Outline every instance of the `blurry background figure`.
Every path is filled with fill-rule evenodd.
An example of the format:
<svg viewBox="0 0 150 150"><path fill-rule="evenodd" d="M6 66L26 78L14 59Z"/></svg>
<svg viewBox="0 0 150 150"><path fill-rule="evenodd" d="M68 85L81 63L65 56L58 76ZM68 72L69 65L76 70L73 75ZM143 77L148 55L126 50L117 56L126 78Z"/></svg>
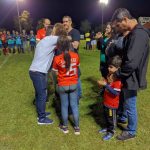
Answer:
<svg viewBox="0 0 150 150"><path fill-rule="evenodd" d="M27 50L27 47L28 43L27 42L28 36L26 32L26 30L22 30L21 39L22 37L22 49L24 54L25 50Z"/></svg>
<svg viewBox="0 0 150 150"><path fill-rule="evenodd" d="M2 32L0 30L0 56L2 52L2 46L3 48L2 44L2 42L1 38Z"/></svg>
<svg viewBox="0 0 150 150"><path fill-rule="evenodd" d="M22 44L22 40L20 35L18 31L16 31L16 47L18 51L18 53L22 53L20 52L24 53L23 47Z"/></svg>
<svg viewBox="0 0 150 150"><path fill-rule="evenodd" d="M91 49L94 50L96 49L96 44L97 44L95 36L96 36L94 31L92 31L90 35L91 39Z"/></svg>
<svg viewBox="0 0 150 150"><path fill-rule="evenodd" d="M1 36L2 43L3 47L3 54L6 55L8 54L7 42L6 35L7 37L6 32L5 30L4 30Z"/></svg>
<svg viewBox="0 0 150 150"><path fill-rule="evenodd" d="M9 52L9 53L13 53L11 52L15 53L15 39L13 37L10 33L10 31L7 31L7 41ZM12 50L13 50L13 51L12 52Z"/></svg>
<svg viewBox="0 0 150 150"><path fill-rule="evenodd" d="M44 20L43 18L43 28L39 29L37 32L36 39L37 43L46 36L46 32L48 28L51 24L51 21L49 19L45 18Z"/></svg>
<svg viewBox="0 0 150 150"><path fill-rule="evenodd" d="M32 52L34 52L36 44L36 38L32 29L30 32L29 38L30 44L30 48Z"/></svg>
<svg viewBox="0 0 150 150"><path fill-rule="evenodd" d="M85 49L87 50L91 49L91 43L90 32L89 32L85 33L86 46Z"/></svg>

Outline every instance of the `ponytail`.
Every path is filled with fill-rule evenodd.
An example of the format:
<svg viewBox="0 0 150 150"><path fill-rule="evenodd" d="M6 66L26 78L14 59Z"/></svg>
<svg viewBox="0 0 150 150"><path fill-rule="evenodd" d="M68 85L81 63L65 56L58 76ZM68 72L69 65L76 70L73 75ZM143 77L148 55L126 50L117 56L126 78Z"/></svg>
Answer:
<svg viewBox="0 0 150 150"><path fill-rule="evenodd" d="M58 49L62 52L64 53L65 67L67 70L68 71L70 67L71 61L71 57L69 53L70 45L70 41L68 37L66 36L61 36L58 38L57 45Z"/></svg>
<svg viewBox="0 0 150 150"><path fill-rule="evenodd" d="M65 66L66 69L69 70L71 62L71 58L68 50L65 50L64 54Z"/></svg>

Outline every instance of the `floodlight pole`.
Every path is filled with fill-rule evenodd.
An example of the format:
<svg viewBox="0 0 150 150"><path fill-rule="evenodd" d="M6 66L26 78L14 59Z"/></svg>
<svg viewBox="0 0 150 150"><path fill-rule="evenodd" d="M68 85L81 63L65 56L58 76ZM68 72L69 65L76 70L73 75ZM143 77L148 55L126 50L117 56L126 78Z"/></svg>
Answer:
<svg viewBox="0 0 150 150"><path fill-rule="evenodd" d="M17 11L18 17L19 28L20 34L22 30L21 27L20 16L19 9L19 5L18 0L16 0Z"/></svg>

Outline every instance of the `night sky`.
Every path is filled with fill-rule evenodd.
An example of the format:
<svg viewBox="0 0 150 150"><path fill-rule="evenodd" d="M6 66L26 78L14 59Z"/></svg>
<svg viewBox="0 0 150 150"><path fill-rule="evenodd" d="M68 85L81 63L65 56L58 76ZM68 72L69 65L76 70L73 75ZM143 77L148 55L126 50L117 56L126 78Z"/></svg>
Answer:
<svg viewBox="0 0 150 150"><path fill-rule="evenodd" d="M79 28L81 20L87 19L94 25L100 24L101 22L101 8L99 2L99 0L23 0L26 1L19 4L20 12L25 9L29 11L34 21L34 26L36 26L37 22L40 18L50 18L53 24L57 22L61 22L61 20L64 15L68 15L72 17L74 23L76 28ZM150 16L150 0L109 0L109 4L105 7L104 12L104 21L106 22L110 20L113 13L116 8L123 7L128 9L134 17L138 18L140 16ZM8 29L12 29L13 27L13 16L17 16L16 5L15 0L0 0L0 28L4 27Z"/></svg>

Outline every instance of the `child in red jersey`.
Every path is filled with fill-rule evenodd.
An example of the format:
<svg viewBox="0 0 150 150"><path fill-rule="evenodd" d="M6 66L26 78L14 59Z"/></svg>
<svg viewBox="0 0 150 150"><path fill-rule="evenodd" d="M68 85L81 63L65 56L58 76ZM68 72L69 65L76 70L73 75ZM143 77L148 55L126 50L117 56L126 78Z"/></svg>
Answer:
<svg viewBox="0 0 150 150"><path fill-rule="evenodd" d="M57 47L61 52L61 54L57 56L55 56L52 70L56 72L58 83L58 92L60 96L61 104L61 109L62 123L59 127L65 134L69 132L68 127L68 111L69 103L73 114L74 124L74 130L76 135L79 135L80 133L79 124L79 120L78 101L77 86L78 78L78 74L79 58L78 54L69 50L70 48L70 41L67 36L63 36L58 38Z"/></svg>
<svg viewBox="0 0 150 150"><path fill-rule="evenodd" d="M114 135L115 130L116 126L116 112L118 108L119 104L119 97L122 85L121 82L121 80L114 77L114 73L120 68L122 61L120 57L119 56L115 56L111 58L108 63L108 69L109 73L107 77L107 80L103 79L98 81L98 85L105 88L104 93L103 99L104 111L104 115L106 123L106 128L99 131L101 133L107 133L103 136L103 140L107 140L111 139Z"/></svg>

